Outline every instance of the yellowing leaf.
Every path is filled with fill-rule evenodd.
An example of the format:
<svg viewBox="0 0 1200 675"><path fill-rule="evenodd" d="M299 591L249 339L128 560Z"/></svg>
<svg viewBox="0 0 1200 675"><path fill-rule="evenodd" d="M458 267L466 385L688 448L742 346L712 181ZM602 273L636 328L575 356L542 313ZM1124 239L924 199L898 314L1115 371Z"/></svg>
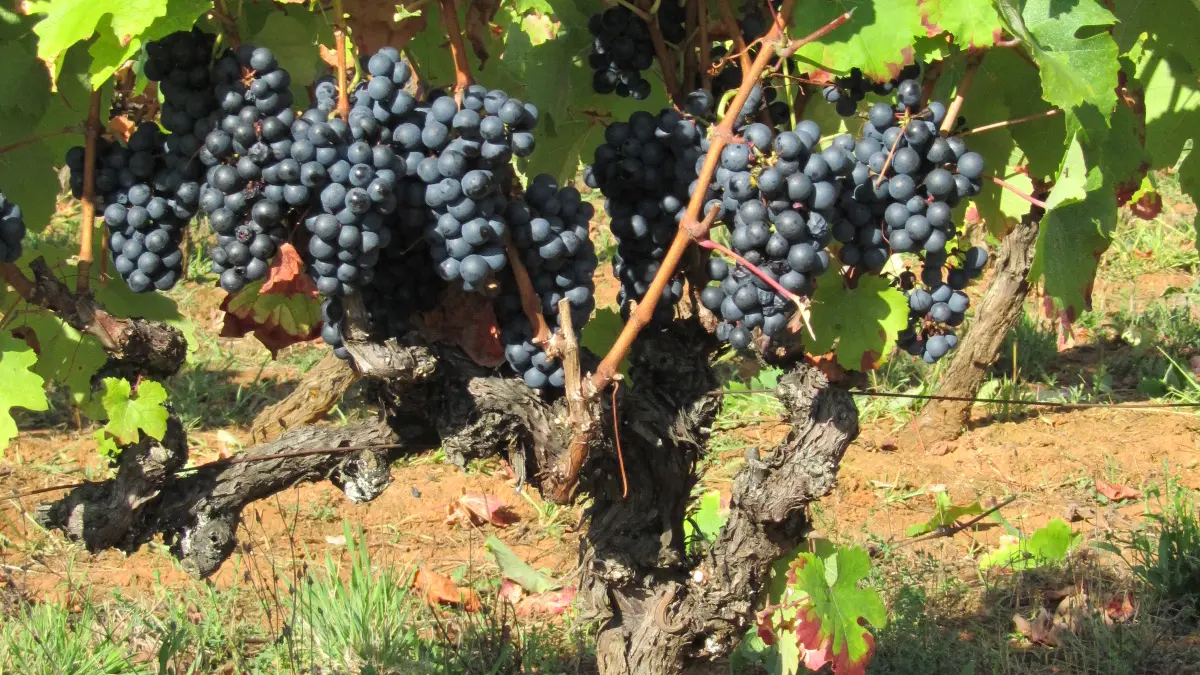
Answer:
<svg viewBox="0 0 1200 675"><path fill-rule="evenodd" d="M847 22L827 35L804 46L795 54L800 70L831 70L844 73L857 66L869 79L886 80L895 77L903 66L914 61L914 45L916 38L927 36L918 0L839 0L833 3L822 0L800 0L793 9L790 33L793 37L802 37L819 29L844 12L853 10L854 14Z"/></svg>
<svg viewBox="0 0 1200 675"><path fill-rule="evenodd" d="M903 294L881 277L863 277L854 289L845 288L838 273L832 271L820 279L812 299L811 322L816 338L809 346L809 353L820 354L835 350L838 364L848 370L869 371L878 366L893 349L898 332L906 328L908 321L908 304Z"/></svg>

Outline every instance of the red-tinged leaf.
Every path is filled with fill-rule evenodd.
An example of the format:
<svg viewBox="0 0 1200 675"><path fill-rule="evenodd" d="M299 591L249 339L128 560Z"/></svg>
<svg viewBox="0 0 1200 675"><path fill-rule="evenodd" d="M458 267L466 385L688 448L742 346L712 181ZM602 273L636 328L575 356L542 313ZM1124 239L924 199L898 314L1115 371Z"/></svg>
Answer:
<svg viewBox="0 0 1200 675"><path fill-rule="evenodd" d="M555 616L563 614L573 603L576 593L575 587L569 587L561 590L542 593L530 596L520 601L516 608L517 616L528 616L537 614Z"/></svg>
<svg viewBox="0 0 1200 675"><path fill-rule="evenodd" d="M841 547L824 558L815 553L800 553L790 567L785 598L798 597L794 604L797 610L792 635L801 651L801 660L814 670L830 662L835 675L862 675L873 656L875 645L868 626L883 628L886 624L886 610L875 589L858 587L870 572L870 557L863 549Z"/></svg>
<svg viewBox="0 0 1200 675"><path fill-rule="evenodd" d="M1110 600L1104 608L1104 613L1106 621L1112 623L1122 623L1130 621L1136 613L1136 608L1129 593L1125 593L1120 597L1115 597Z"/></svg>
<svg viewBox="0 0 1200 675"><path fill-rule="evenodd" d="M291 243L283 243L270 269L266 280L261 289L261 293L265 294L296 295L307 295L314 298L318 296L318 291L312 279L304 272L305 266L299 254Z"/></svg>
<svg viewBox="0 0 1200 675"><path fill-rule="evenodd" d="M261 292L265 281L261 280L248 285L238 292L229 295L222 301L221 308L224 312L224 320L220 336L225 337L243 337L251 332L275 357L280 349L290 345L315 339L320 336L321 320L319 298L304 292L293 294L281 294L279 285L271 294Z"/></svg>
<svg viewBox="0 0 1200 675"><path fill-rule="evenodd" d="M413 577L412 586L420 592L425 602L431 606L442 605L456 606L471 612L480 611L482 604L479 595L472 589L461 589L451 578L421 567Z"/></svg>
<svg viewBox="0 0 1200 675"><path fill-rule="evenodd" d="M504 579L498 593L499 597L507 601L515 606L521 601L524 594L524 591L520 585L509 579Z"/></svg>
<svg viewBox="0 0 1200 675"><path fill-rule="evenodd" d="M503 528L517 519L509 507L497 497L483 494L465 494L447 507L447 516L445 522L449 524L456 523L465 526L479 526L489 523L498 527Z"/></svg>
<svg viewBox="0 0 1200 675"><path fill-rule="evenodd" d="M1098 479L1095 482L1095 488L1097 492L1111 501L1121 501L1129 499L1135 499L1141 497L1141 492L1133 488L1119 484L1111 484Z"/></svg>

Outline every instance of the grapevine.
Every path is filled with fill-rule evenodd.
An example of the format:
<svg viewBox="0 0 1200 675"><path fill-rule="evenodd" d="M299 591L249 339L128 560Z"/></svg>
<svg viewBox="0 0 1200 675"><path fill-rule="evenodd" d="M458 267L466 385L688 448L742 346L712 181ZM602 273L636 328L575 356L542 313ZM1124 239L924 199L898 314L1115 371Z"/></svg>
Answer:
<svg viewBox="0 0 1200 675"><path fill-rule="evenodd" d="M0 311L0 357L21 390L0 398L0 428L17 429L8 409L48 405L39 387L65 385L81 421L116 401L104 440L118 479L67 496L44 516L95 550L162 537L174 552L208 575L232 552L241 507L298 481L331 476L356 500L386 488L390 450L438 446L457 463L500 452L550 499L566 503L585 490L592 501L580 585L613 619L602 629L605 667L663 662L681 672L703 644L706 658L724 656L743 635L749 616L714 616L715 597L761 601L766 567L808 531L806 505L826 494L857 427L845 383L895 357L978 372L995 353L977 327L1004 335L1033 285L1065 327L1088 307L1097 261L1109 244L1120 202L1156 197L1147 172L1171 167L1188 193L1197 194L1197 157L1179 131L1193 118L1193 94L1195 61L1171 26L1090 0L1051 14L1041 3L866 3L855 11L793 0L474 3L450 1L402 3L382 21L359 3L257 3L130 6L99 0L105 21L52 0L21 9L0 32L28 98L0 104ZM187 358L182 333L160 322L160 311L197 284L210 286L221 300L223 335L253 334L272 351L320 337L339 368L376 381L381 423L347 440L338 429L318 431L320 447L373 448L371 456L312 459L305 449L261 455L295 468L287 479L236 490L227 511L214 506L219 469L175 477L188 464L186 431L156 383L133 395L147 377L166 382ZM727 537L714 537L710 560L730 559L729 540L746 546L737 578L689 557L675 535L717 412L712 365L731 358L772 361L789 369L778 391L796 432L765 459L748 455ZM803 619L758 622L772 637L788 636L838 669L864 666L883 612L857 584L869 562L843 551L854 571L838 584L828 578L834 558L798 557L791 572L808 597L771 608ZM68 521L102 492L118 512L100 534ZM182 481L213 481L202 518L158 474ZM165 471L129 478L151 438L166 456ZM59 203L53 173L64 165L77 210ZM129 403L143 398L154 424L131 425ZM771 513L755 494L788 495L787 513ZM207 250L207 272L185 260L197 241ZM60 364L64 335L84 362ZM68 257L48 244L63 231L73 240ZM818 400L837 424L807 416ZM99 243L90 241L96 215L104 222ZM848 598L852 620L831 616Z"/></svg>

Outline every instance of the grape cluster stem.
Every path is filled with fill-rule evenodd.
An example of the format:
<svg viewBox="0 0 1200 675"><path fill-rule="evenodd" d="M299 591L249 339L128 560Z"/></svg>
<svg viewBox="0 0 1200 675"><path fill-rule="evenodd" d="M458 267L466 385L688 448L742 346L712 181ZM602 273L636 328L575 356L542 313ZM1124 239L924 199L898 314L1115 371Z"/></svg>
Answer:
<svg viewBox="0 0 1200 675"><path fill-rule="evenodd" d="M972 54L967 57L967 62L964 74L956 90L954 98L948 107L940 129L941 136L946 136L950 134L957 120L962 107L965 101L965 96L982 61L983 51L976 54Z"/></svg>
<svg viewBox="0 0 1200 675"><path fill-rule="evenodd" d="M456 79L455 91L457 100L461 105L461 97L463 92L474 83L470 68L458 18L455 0L439 0L443 25L447 32L451 54L455 65Z"/></svg>
<svg viewBox="0 0 1200 675"><path fill-rule="evenodd" d="M698 49L703 51L698 52L698 60L702 86L705 92L712 94L712 72L707 64L711 56L707 52L712 44L708 28L707 2L701 2L697 4L698 42Z"/></svg>
<svg viewBox="0 0 1200 675"><path fill-rule="evenodd" d="M1052 108L1043 112L1009 120L987 124L960 132L960 135L971 135L1027 122L1034 121L1061 114L1061 110L1057 108Z"/></svg>
<svg viewBox="0 0 1200 675"><path fill-rule="evenodd" d="M81 199L80 247L78 257L76 293L86 293L89 286L90 270L93 259L93 232L95 224L95 168L97 149L97 141L100 129L100 113L101 91L97 89L91 93L85 131L85 150L83 192Z"/></svg>
<svg viewBox="0 0 1200 675"><path fill-rule="evenodd" d="M519 251L510 238L506 236L504 247L507 260L517 284L520 296L522 310L534 330L533 344L545 349L549 344L551 335L541 309L541 303L527 270L524 265Z"/></svg>
<svg viewBox="0 0 1200 675"><path fill-rule="evenodd" d="M809 319L810 314L807 302L782 286L759 268L731 249L709 238L698 239L698 245L706 250L715 251L733 260L739 265L760 279L774 290L778 294L796 306L810 336L815 337ZM715 208L709 213L716 213Z"/></svg>

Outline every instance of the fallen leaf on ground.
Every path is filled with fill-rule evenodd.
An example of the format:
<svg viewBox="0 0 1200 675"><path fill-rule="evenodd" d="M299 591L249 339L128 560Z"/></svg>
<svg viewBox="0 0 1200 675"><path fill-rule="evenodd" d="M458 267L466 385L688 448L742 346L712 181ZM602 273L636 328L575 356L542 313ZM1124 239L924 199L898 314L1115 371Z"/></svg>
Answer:
<svg viewBox="0 0 1200 675"><path fill-rule="evenodd" d="M1102 495L1111 501L1120 501L1128 499L1135 499L1141 497L1141 492L1133 488L1118 484L1111 484L1098 479L1095 482L1095 489Z"/></svg>
<svg viewBox="0 0 1200 675"><path fill-rule="evenodd" d="M514 605L514 606L521 601L524 592L520 585L509 579L504 579L499 590L498 594L500 598L505 600Z"/></svg>
<svg viewBox="0 0 1200 675"><path fill-rule="evenodd" d="M469 493L460 497L453 503L447 507L446 524L458 524L465 527L480 526L489 523L503 529L516 520L515 514L497 497L488 495Z"/></svg>
<svg viewBox="0 0 1200 675"><path fill-rule="evenodd" d="M459 587L448 577L421 567L415 574L411 585L418 590L427 604L432 606L442 604L460 607L467 611L480 611L482 604L477 593L472 589L464 589Z"/></svg>
<svg viewBox="0 0 1200 675"><path fill-rule="evenodd" d="M1104 619L1106 624L1123 623L1132 619L1136 612L1136 608L1133 603L1130 594L1126 593L1119 597L1115 597L1108 602L1104 608Z"/></svg>
<svg viewBox="0 0 1200 675"><path fill-rule="evenodd" d="M569 587L561 590L542 593L526 597L516 605L516 612L518 616L526 616L538 614L557 616L566 611L572 604L576 594L576 587Z"/></svg>

